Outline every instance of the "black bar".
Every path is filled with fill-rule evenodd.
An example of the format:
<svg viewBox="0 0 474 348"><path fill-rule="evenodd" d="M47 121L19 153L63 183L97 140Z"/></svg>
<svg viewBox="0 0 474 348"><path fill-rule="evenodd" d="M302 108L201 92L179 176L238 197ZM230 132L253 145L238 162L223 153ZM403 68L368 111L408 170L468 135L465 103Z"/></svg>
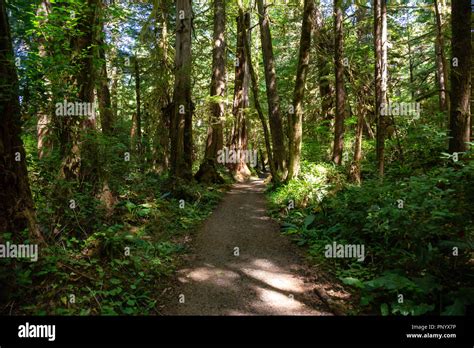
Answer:
<svg viewBox="0 0 474 348"><path fill-rule="evenodd" d="M472 317L378 317L372 316L358 317L142 317L9 317L0 317L0 347L5 348L18 344L28 345L89 344L139 345L144 344L164 345L169 344L189 344L194 346L200 344L216 344L220 345L237 344L284 344L288 345L303 344L347 345L364 344L407 344L419 346L431 346L440 345L473 347L474 339L474 325ZM51 342L46 338L18 338L19 326L27 323L38 325L55 325L55 340ZM407 334L455 334L456 338L407 338Z"/></svg>

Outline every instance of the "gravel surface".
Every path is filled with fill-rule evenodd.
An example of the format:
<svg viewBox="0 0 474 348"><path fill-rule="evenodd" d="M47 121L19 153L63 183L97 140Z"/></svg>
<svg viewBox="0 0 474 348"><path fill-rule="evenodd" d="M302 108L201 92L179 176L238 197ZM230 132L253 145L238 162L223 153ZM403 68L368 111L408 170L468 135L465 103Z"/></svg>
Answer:
<svg viewBox="0 0 474 348"><path fill-rule="evenodd" d="M163 313L169 315L331 315L327 308L313 290L313 285L305 276L307 268L299 255L297 248L288 238L280 234L278 224L270 219L266 213L265 187L262 180L253 180L246 183L235 184L205 223L193 241L192 252L186 268L178 270L178 281L173 293L173 298Z"/></svg>

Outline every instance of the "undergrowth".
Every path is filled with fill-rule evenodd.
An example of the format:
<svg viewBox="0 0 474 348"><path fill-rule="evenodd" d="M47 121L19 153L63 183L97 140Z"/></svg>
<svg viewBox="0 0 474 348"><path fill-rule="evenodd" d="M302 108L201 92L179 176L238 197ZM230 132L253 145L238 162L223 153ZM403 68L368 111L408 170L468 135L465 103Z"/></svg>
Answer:
<svg viewBox="0 0 474 348"><path fill-rule="evenodd" d="M268 194L271 204L271 214L281 222L282 232L292 237L296 243L306 248L308 256L313 262L323 265L351 288L358 301L358 313L370 313L412 315L430 314L457 315L464 314L474 303L473 240L474 198L474 164L466 154L465 161L453 162L450 155L442 154L436 161L444 163L441 167L436 167L411 175L401 176L399 171L381 181L377 178L367 179L358 187L345 180L345 169L326 164L304 163L301 175L286 185L270 188ZM365 245L365 258L362 263L355 258L325 258L325 247L334 243L345 245ZM434 161L427 155L427 160Z"/></svg>

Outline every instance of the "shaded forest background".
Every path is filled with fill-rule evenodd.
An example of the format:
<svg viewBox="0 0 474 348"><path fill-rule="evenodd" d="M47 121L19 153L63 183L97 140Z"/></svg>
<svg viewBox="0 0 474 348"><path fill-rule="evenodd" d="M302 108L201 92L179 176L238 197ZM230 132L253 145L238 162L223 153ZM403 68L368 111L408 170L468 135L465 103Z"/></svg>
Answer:
<svg viewBox="0 0 474 348"><path fill-rule="evenodd" d="M187 246L188 235L209 215L230 183L267 175L270 214L282 223L282 230L306 250L310 262L327 267L355 296L349 314L365 313L414 315L427 314L464 314L474 301L472 248L473 238L474 165L472 159L472 73L471 4L469 0L280 1L168 0L118 1L82 0L0 0L0 178L0 242L39 243L40 259L35 263L14 259L1 259L0 313L7 314L160 314L162 292ZM324 258L324 246L333 242L365 245L369 251L364 264L353 260ZM221 163L219 156L222 149L257 152L259 158L254 168L240 156L233 163ZM89 104L93 114L83 115Z"/></svg>

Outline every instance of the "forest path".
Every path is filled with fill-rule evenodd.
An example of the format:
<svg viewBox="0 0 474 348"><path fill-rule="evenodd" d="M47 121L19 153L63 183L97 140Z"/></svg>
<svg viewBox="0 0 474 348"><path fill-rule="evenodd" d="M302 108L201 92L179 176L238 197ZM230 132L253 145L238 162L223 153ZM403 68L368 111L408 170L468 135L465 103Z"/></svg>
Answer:
<svg viewBox="0 0 474 348"><path fill-rule="evenodd" d="M232 188L226 195L198 233L193 243L192 253L186 267L178 271L178 279L171 304L164 309L165 315L331 315L327 308L313 290L315 284L304 277L306 269L295 245L286 237L280 234L278 224L270 219L266 214L266 201L264 191L265 186L262 180L253 180L249 182L234 184Z"/></svg>

